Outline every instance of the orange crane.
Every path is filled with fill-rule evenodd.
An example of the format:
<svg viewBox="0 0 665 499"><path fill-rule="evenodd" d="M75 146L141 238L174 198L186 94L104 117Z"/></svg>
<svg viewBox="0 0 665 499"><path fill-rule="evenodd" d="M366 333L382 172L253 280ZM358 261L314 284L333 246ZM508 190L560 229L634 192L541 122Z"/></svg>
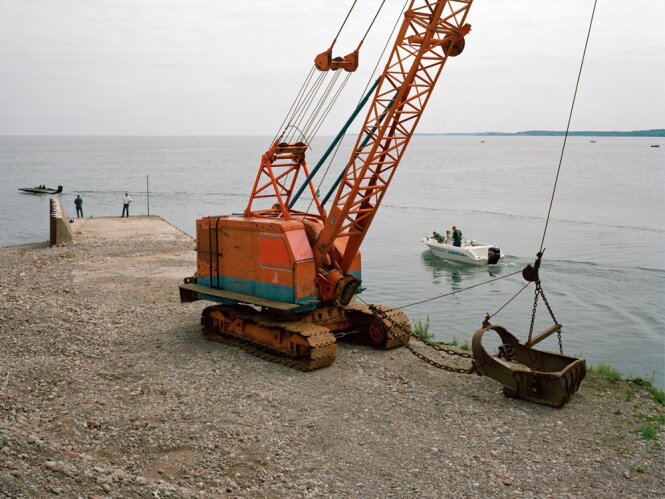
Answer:
<svg viewBox="0 0 665 499"><path fill-rule="evenodd" d="M201 320L204 332L211 339L236 345L263 357L303 370L311 370L332 364L336 353L336 338L350 333L376 348L391 349L408 343L410 327L407 317L400 311L378 306L384 313L377 316L368 306L352 300L361 283L361 264L360 247L420 119L447 59L461 53L470 27L465 21L473 0L412 0L407 8L388 61L379 79L362 128L338 185L329 214L318 196L305 160L306 143L275 141L263 156L248 204L242 215L212 216L197 220L197 271L180 286L181 301L208 300L218 303L204 309ZM316 207L316 214L293 210L294 190L300 175L305 175L304 187L309 189ZM357 49L352 64L321 64L321 53L315 62L320 71L343 69L354 72L357 64ZM331 48L323 54L331 60ZM261 209L255 208L260 202L267 206Z"/></svg>

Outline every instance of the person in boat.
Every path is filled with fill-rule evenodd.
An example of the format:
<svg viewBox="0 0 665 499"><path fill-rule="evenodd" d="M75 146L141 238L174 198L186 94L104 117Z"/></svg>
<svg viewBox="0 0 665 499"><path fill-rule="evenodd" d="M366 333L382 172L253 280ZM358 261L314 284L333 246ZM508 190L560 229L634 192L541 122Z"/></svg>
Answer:
<svg viewBox="0 0 665 499"><path fill-rule="evenodd" d="M446 231L446 235L443 242L445 244L451 244L452 241L451 232L452 231L448 230Z"/></svg>
<svg viewBox="0 0 665 499"><path fill-rule="evenodd" d="M130 196L129 196L127 192L126 191L123 197L123 209L121 217L125 217L125 213L128 218L129 216L129 205L132 201Z"/></svg>
<svg viewBox="0 0 665 499"><path fill-rule="evenodd" d="M461 247L462 242L462 238L463 236L461 231L455 226L452 227L453 230L452 233L453 242L453 246L460 247Z"/></svg>
<svg viewBox="0 0 665 499"><path fill-rule="evenodd" d="M440 234L435 231L433 231L431 238L432 239L439 243L443 243L444 242L444 238Z"/></svg>
<svg viewBox="0 0 665 499"><path fill-rule="evenodd" d="M83 201L81 197L77 193L77 197L76 197L74 202L76 207L77 218L84 217L82 207Z"/></svg>

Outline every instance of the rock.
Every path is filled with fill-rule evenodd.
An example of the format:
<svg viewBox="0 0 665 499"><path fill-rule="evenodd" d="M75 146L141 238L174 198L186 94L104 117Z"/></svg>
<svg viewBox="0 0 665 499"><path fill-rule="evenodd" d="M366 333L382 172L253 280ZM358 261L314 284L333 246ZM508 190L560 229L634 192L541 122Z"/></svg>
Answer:
<svg viewBox="0 0 665 499"><path fill-rule="evenodd" d="M3 484L7 486L9 485L17 479L10 473L5 472L0 474L0 484Z"/></svg>
<svg viewBox="0 0 665 499"><path fill-rule="evenodd" d="M43 466L50 470L54 471L60 468L57 462L55 461L45 461Z"/></svg>
<svg viewBox="0 0 665 499"><path fill-rule="evenodd" d="M124 480L127 478L127 474L124 470L120 469L116 469L113 473L113 476L119 480Z"/></svg>

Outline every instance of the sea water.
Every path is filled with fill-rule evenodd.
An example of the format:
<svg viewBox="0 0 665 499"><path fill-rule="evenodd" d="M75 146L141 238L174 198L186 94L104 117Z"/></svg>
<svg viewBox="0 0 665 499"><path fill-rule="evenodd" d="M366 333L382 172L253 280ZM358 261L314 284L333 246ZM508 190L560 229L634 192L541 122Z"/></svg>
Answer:
<svg viewBox="0 0 665 499"><path fill-rule="evenodd" d="M487 313L501 311L491 319L523 340L528 335L535 290L531 284L504 308L500 308L526 284L519 275L505 277L534 261L542 240L562 145L563 137L414 136L362 247L364 301L403 308L412 321L428 321L438 340L469 341ZM659 139L637 138L572 138L568 139L544 243L545 250L541 271L542 286L556 319L563 325L562 341L565 353L584 356L591 365L608 363L627 375L651 378L663 389L665 380L665 148L649 147ZM42 184L65 187L59 197L71 217L75 215L74 197L81 194L85 216L120 216L124 191L133 198L129 215L158 214L193 236L197 217L243 212L263 153L269 146L271 137L4 137L0 137L0 245L23 244L48 240L48 196L19 193L18 188ZM434 230L442 232L456 224L466 237L498 245L507 256L498 266L478 267L445 262L434 257L420 240ZM323 197L348 157L355 138L347 137L331 164L319 189ZM552 321L542 299L538 305L534 333L546 328ZM327 146L325 138L314 142L307 154L310 169ZM558 339L554 335L538 347L558 351ZM304 195L297 208L307 209L312 199ZM495 345L495 338L489 338L488 350ZM318 179L329 168L326 161Z"/></svg>

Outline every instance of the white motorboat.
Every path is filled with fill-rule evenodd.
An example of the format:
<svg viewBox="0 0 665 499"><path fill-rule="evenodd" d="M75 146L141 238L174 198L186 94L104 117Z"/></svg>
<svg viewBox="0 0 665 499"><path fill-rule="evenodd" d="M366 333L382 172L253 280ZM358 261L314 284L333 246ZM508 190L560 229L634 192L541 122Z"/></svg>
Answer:
<svg viewBox="0 0 665 499"><path fill-rule="evenodd" d="M445 242L439 242L432 237L427 237L422 240L429 248L434 255L445 260L472 264L477 265L490 265L497 264L504 255L498 247L473 240L463 241L461 248Z"/></svg>

